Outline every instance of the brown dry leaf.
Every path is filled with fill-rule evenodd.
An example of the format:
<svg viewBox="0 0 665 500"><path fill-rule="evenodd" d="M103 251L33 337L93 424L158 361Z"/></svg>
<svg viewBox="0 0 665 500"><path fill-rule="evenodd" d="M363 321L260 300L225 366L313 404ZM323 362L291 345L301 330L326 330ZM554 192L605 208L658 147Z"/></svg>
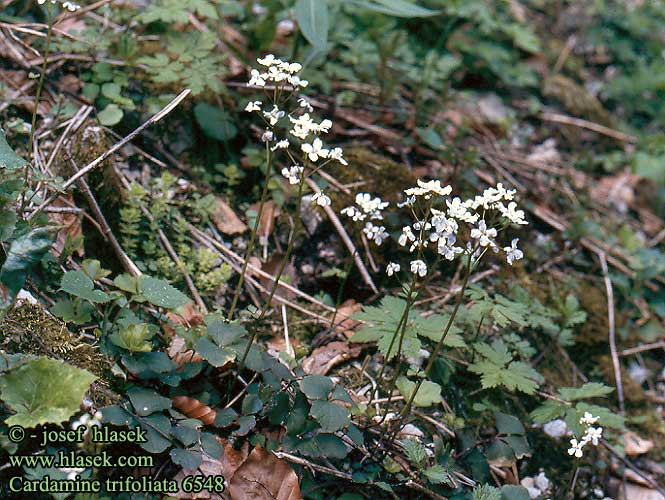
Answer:
<svg viewBox="0 0 665 500"><path fill-rule="evenodd" d="M299 487L297 475L288 463L279 459L269 452L257 445L252 451L246 461L236 470L228 484L228 490L231 500L301 500L302 496Z"/></svg>
<svg viewBox="0 0 665 500"><path fill-rule="evenodd" d="M641 177L626 171L608 177L604 177L590 187L589 192L591 198L599 204L608 205L612 205L622 212L626 212L629 206L631 206L635 200L635 188Z"/></svg>
<svg viewBox="0 0 665 500"><path fill-rule="evenodd" d="M631 456L636 456L644 454L649 452L654 446L653 441L646 439L642 438L634 432L630 431L624 433L623 436L625 443L625 448L624 448L626 455Z"/></svg>
<svg viewBox="0 0 665 500"><path fill-rule="evenodd" d="M242 233L246 231L247 227L228 204L220 196L215 196L217 207L211 215L213 221L219 230L221 232L228 235Z"/></svg>
<svg viewBox="0 0 665 500"><path fill-rule="evenodd" d="M172 398L173 407L175 408L188 417L201 420L205 425L213 425L216 415L216 410L209 406L194 398L186 396L177 396Z"/></svg>
<svg viewBox="0 0 665 500"><path fill-rule="evenodd" d="M357 344L353 344L343 341L334 341L322 346L314 349L311 354L304 359L302 363L303 370L308 374L317 374L324 375L329 372L332 367L342 362L359 356L363 347Z"/></svg>
<svg viewBox="0 0 665 500"><path fill-rule="evenodd" d="M168 356L180 366L186 363L202 361L203 359L200 355L193 350L186 347L186 342L182 337L174 336L169 347L167 352Z"/></svg>
<svg viewBox="0 0 665 500"><path fill-rule="evenodd" d="M630 484L627 484L625 488L625 496L624 494L623 487L619 487L619 500L665 500L665 496L662 495L657 491L653 489L647 488Z"/></svg>
<svg viewBox="0 0 665 500"><path fill-rule="evenodd" d="M264 203L259 221L257 232L260 244L265 245L274 228L276 219L280 212L280 207L271 200L269 200ZM257 214L261 204L258 202L250 205L250 210L252 210Z"/></svg>
<svg viewBox="0 0 665 500"><path fill-rule="evenodd" d="M50 221L60 227L57 234L51 250L55 255L59 257L64 249L68 237L71 239L80 238L80 244L75 252L77 256L82 258L84 255L83 241L82 237L83 235L81 223L81 217L79 214L67 213L56 213L50 212L48 215ZM51 205L54 207L75 207L72 193L67 193L56 198Z"/></svg>
<svg viewBox="0 0 665 500"><path fill-rule="evenodd" d="M203 323L204 317L195 304L190 301L182 307L182 311L178 313L170 311L167 314L168 319L177 325L183 326L187 328L192 328ZM169 333L173 333L173 328L169 325L164 327Z"/></svg>
<svg viewBox="0 0 665 500"><path fill-rule="evenodd" d="M362 325L362 322L352 319L351 316L362 308L362 305L358 303L353 299L349 299L340 305L337 311L335 330L339 333L343 334L346 338L350 338L355 333L355 329Z"/></svg>

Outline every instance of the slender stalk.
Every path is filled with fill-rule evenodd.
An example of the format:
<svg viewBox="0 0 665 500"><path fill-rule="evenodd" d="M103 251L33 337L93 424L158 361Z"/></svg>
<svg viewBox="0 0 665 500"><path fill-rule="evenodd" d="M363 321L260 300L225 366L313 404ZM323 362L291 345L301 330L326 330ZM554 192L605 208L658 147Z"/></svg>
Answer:
<svg viewBox="0 0 665 500"><path fill-rule="evenodd" d="M232 320L239 298L244 283L244 279L246 272L250 257L254 249L256 241L256 237L261 217L269 191L269 183L272 170L271 154L268 141L266 143L266 169L261 197L258 212L252 230L249 242L245 254L238 284L237 285L228 314L228 321Z"/></svg>
<svg viewBox="0 0 665 500"><path fill-rule="evenodd" d="M53 18L51 14L51 3L47 1L47 11L48 25L46 39L46 43L43 60L42 68L40 74L35 96L34 108L31 119L31 127L29 139L29 149L30 157L32 157L34 153L34 137L39 103L44 84L45 75L47 69L48 57L50 53L52 33L53 29ZM24 186L27 188L29 172L29 166L25 165ZM21 211L23 211L26 199L24 190L21 202Z"/></svg>
<svg viewBox="0 0 665 500"><path fill-rule="evenodd" d="M471 263L473 253L469 253L467 264L467 270L461 287L457 295L455 304L441 337L434 349L424 370L424 374L418 381L405 406L400 413L398 424L389 441L393 441L402 424L403 419L407 415L411 408L414 400L418 392L424 381L428 376L437 357L450 330L461 305L471 272L472 268Z"/></svg>
<svg viewBox="0 0 665 500"><path fill-rule="evenodd" d="M273 297L279 285L280 279L288 262L290 256L294 248L298 231L299 232L302 221L301 212L303 190L305 182L305 172L303 168L300 181L297 198L296 215L293 231L291 232L285 253L275 277L268 297L256 321L261 321L265 316L270 306ZM258 330L255 330L252 334L245 350L238 364L238 377L243 370L245 361L256 338ZM245 263L248 261L245 258Z"/></svg>

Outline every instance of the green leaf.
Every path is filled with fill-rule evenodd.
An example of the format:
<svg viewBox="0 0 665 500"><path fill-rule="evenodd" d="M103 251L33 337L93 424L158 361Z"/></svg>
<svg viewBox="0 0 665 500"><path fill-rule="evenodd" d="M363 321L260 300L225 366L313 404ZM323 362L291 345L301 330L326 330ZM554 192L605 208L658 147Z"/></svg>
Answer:
<svg viewBox="0 0 665 500"><path fill-rule="evenodd" d="M508 485L504 485L501 489L502 496L502 500L530 500L530 496L526 488L520 486Z"/></svg>
<svg viewBox="0 0 665 500"><path fill-rule="evenodd" d="M20 425L24 427L33 427L47 423L60 423L68 419L80 410L80 404L91 383L95 380L96 376L85 370L78 368L57 360L46 358L41 358L31 361L10 372L0 375L0 394L3 401L15 414L10 417L4 422L8 425Z"/></svg>
<svg viewBox="0 0 665 500"><path fill-rule="evenodd" d="M413 401L413 405L420 407L427 407L441 402L441 387L437 384L428 380L424 380L417 393ZM404 376L400 376L396 381L396 385L401 394L404 396L405 400L409 400L416 386L416 383L411 381Z"/></svg>
<svg viewBox="0 0 665 500"><path fill-rule="evenodd" d="M91 321L94 313L96 312L95 308L88 302L77 300L57 300L54 305L50 308L50 313L68 323L73 323L79 325L85 324Z"/></svg>
<svg viewBox="0 0 665 500"><path fill-rule="evenodd" d="M143 418L139 423L142 429L146 431L147 442L139 444L142 448L150 453L156 454L161 453L170 447L172 443L168 436L170 436L171 424L169 418L162 414L155 414Z"/></svg>
<svg viewBox="0 0 665 500"><path fill-rule="evenodd" d="M138 278L127 274L119 274L114 280L115 286L122 290L135 295L139 293L139 289Z"/></svg>
<svg viewBox="0 0 665 500"><path fill-rule="evenodd" d="M328 395L332 390L334 385L333 381L329 377L321 375L307 375L300 382L300 387L303 393L310 399L326 399Z"/></svg>
<svg viewBox="0 0 665 500"><path fill-rule="evenodd" d="M506 414L499 412L494 412L496 423L497 430L500 434L511 435L524 435L525 431L524 427L520 421L515 417L511 415Z"/></svg>
<svg viewBox="0 0 665 500"><path fill-rule="evenodd" d="M182 466L185 470L193 470L197 468L202 462L202 456L201 452L193 451L180 448L173 448L170 453L171 458L175 464Z"/></svg>
<svg viewBox="0 0 665 500"><path fill-rule="evenodd" d="M329 24L328 5L328 0L297 0L295 6L295 16L303 36L316 48L322 50L326 48L328 37Z"/></svg>
<svg viewBox="0 0 665 500"><path fill-rule="evenodd" d="M78 270L66 272L62 277L60 289L72 295L76 296L94 303L105 303L110 300L108 295L99 290L95 290L93 281L82 271Z"/></svg>
<svg viewBox="0 0 665 500"><path fill-rule="evenodd" d="M33 229L14 240L6 251L6 258L0 270L0 315L11 306L16 295L23 286L30 272L49 250L52 242L51 229L42 227Z"/></svg>
<svg viewBox="0 0 665 500"><path fill-rule="evenodd" d="M0 129L0 168L5 168L11 170L17 169L24 166L28 163L16 154L14 150L10 146L7 141L4 132Z"/></svg>
<svg viewBox="0 0 665 500"><path fill-rule="evenodd" d="M375 0L371 1L361 0L351 0L351 2L363 8L376 12L398 17L410 18L423 17L428 17L438 15L440 11L431 10L403 0Z"/></svg>
<svg viewBox="0 0 665 500"><path fill-rule="evenodd" d="M132 387L127 391L127 395L135 409L136 413L140 416L146 416L171 408L171 399L162 396L154 391L137 387Z"/></svg>
<svg viewBox="0 0 665 500"><path fill-rule="evenodd" d="M237 129L229 113L204 102L200 102L194 108L194 113L196 120L201 127L205 135L211 138L221 141L226 141L234 138L237 134Z"/></svg>
<svg viewBox="0 0 665 500"><path fill-rule="evenodd" d="M561 399L572 402L578 400L587 399L606 396L614 391L614 389L604 384L595 382L585 383L581 388L565 387L558 389L558 395Z"/></svg>
<svg viewBox="0 0 665 500"><path fill-rule="evenodd" d="M349 425L350 421L348 410L344 407L328 401L316 400L312 402L311 414L319 423L325 432L334 432Z"/></svg>
<svg viewBox="0 0 665 500"><path fill-rule="evenodd" d="M221 347L216 344L206 337L198 338L194 345L194 350L206 360L214 367L221 367L232 361L236 358L235 352L229 349Z"/></svg>
<svg viewBox="0 0 665 500"><path fill-rule="evenodd" d="M109 340L115 345L123 349L133 352L148 352L152 351L152 344L150 340L157 332L149 324L143 323L132 324L125 327L119 326L118 330L109 336Z"/></svg>
<svg viewBox="0 0 665 500"><path fill-rule="evenodd" d="M139 279L139 285L141 293L149 302L157 306L169 309L173 309L184 305L190 301L187 296L172 286L167 281L143 275Z"/></svg>
<svg viewBox="0 0 665 500"><path fill-rule="evenodd" d="M426 461L428 457L427 450L425 446L415 439L406 439L401 442L404 452L409 461L418 467L421 467Z"/></svg>
<svg viewBox="0 0 665 500"><path fill-rule="evenodd" d="M214 425L221 428L226 427L230 425L234 422L238 415L232 408L228 408L217 412L216 417L215 415Z"/></svg>
<svg viewBox="0 0 665 500"><path fill-rule="evenodd" d="M101 125L108 126L112 126L118 124L122 119L124 115L123 111L118 105L114 103L109 103L103 110L98 113L98 118Z"/></svg>
<svg viewBox="0 0 665 500"><path fill-rule="evenodd" d="M454 485L451 476L449 469L444 466L440 464L437 464L424 470L424 473L430 483L435 484L446 484L452 486Z"/></svg>
<svg viewBox="0 0 665 500"><path fill-rule="evenodd" d="M501 385L512 391L517 390L532 395L544 380L542 376L528 364L520 361L512 361L513 358L506 345L502 340L496 340L491 345L480 343L474 346L477 352L481 354L485 359L474 363L469 366L469 371L481 375L481 383L484 388L493 388Z"/></svg>

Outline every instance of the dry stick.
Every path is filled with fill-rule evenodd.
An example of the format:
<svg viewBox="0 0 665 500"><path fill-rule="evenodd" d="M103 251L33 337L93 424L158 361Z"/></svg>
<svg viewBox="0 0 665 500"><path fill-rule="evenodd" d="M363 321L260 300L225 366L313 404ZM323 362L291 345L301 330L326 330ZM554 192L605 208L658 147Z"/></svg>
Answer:
<svg viewBox="0 0 665 500"><path fill-rule="evenodd" d="M608 136L623 142L627 142L633 144L638 142L638 138L596 123L585 120L551 112L546 112L541 114L541 118L546 121L575 126L591 130L600 134Z"/></svg>
<svg viewBox="0 0 665 500"><path fill-rule="evenodd" d="M665 349L665 341L660 341L653 343L645 344L624 350L619 353L618 352L619 356L623 357L632 355L651 350L660 349Z"/></svg>
<svg viewBox="0 0 665 500"><path fill-rule="evenodd" d="M625 414L625 406L621 372L621 368L616 346L615 317L615 310L613 289L609 274L606 256L602 251L597 253L600 262L602 271L607 295L608 318L609 340L609 344L613 367L621 416Z"/></svg>
<svg viewBox="0 0 665 500"><path fill-rule="evenodd" d="M190 229L198 238L206 240L211 245L215 247L219 252L224 254L238 262L243 262L243 258L208 235L194 226L190 224ZM334 312L335 308L325 304L295 287L281 280L278 282L279 286L324 309L330 312ZM260 276L274 281L276 277L249 263L247 268Z"/></svg>
<svg viewBox="0 0 665 500"><path fill-rule="evenodd" d="M114 145L108 150L80 170L64 183L61 188L63 191L74 184L79 179L94 169L114 153L131 141L145 129L158 121L167 115L187 97L191 91L190 89L185 89L172 100L169 104L132 132ZM47 206L57 199L60 193L55 193L41 204L38 208L27 217L28 220Z"/></svg>
<svg viewBox="0 0 665 500"><path fill-rule="evenodd" d="M78 185L89 204L97 220L101 227L102 233L109 242L121 263L127 272L133 276L141 276L142 274L136 265L124 251L112 231L92 191L87 183L84 179L79 179ZM76 172L77 166L72 158L70 162Z"/></svg>
<svg viewBox="0 0 665 500"><path fill-rule="evenodd" d="M349 251L353 257L361 275L366 284L371 288L374 293L378 293L378 289L374 283L361 258L349 236L333 209L329 206L324 206L324 210L328 216ZM312 179L306 179L308 186L316 193L320 193L321 191L317 184Z"/></svg>
<svg viewBox="0 0 665 500"><path fill-rule="evenodd" d="M59 138L54 147L45 165L46 172L48 172L50 167L58 153L64 142L72 130L76 131L86 119L92 110L92 106L82 106L69 121L69 123L62 134Z"/></svg>

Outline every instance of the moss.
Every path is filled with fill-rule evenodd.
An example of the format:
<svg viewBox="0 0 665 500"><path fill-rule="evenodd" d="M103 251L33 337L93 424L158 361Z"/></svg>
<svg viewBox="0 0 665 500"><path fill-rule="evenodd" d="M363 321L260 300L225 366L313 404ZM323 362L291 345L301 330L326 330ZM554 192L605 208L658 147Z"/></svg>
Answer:
<svg viewBox="0 0 665 500"><path fill-rule="evenodd" d="M105 406L116 398L108 388L108 382L112 377L111 370L112 362L94 346L75 336L69 331L65 323L50 315L40 306L27 303L22 303L10 311L5 317L0 320L0 349L11 354L20 353L47 357L60 360L89 371L99 377L98 381L91 387L90 396L96 407Z"/></svg>

